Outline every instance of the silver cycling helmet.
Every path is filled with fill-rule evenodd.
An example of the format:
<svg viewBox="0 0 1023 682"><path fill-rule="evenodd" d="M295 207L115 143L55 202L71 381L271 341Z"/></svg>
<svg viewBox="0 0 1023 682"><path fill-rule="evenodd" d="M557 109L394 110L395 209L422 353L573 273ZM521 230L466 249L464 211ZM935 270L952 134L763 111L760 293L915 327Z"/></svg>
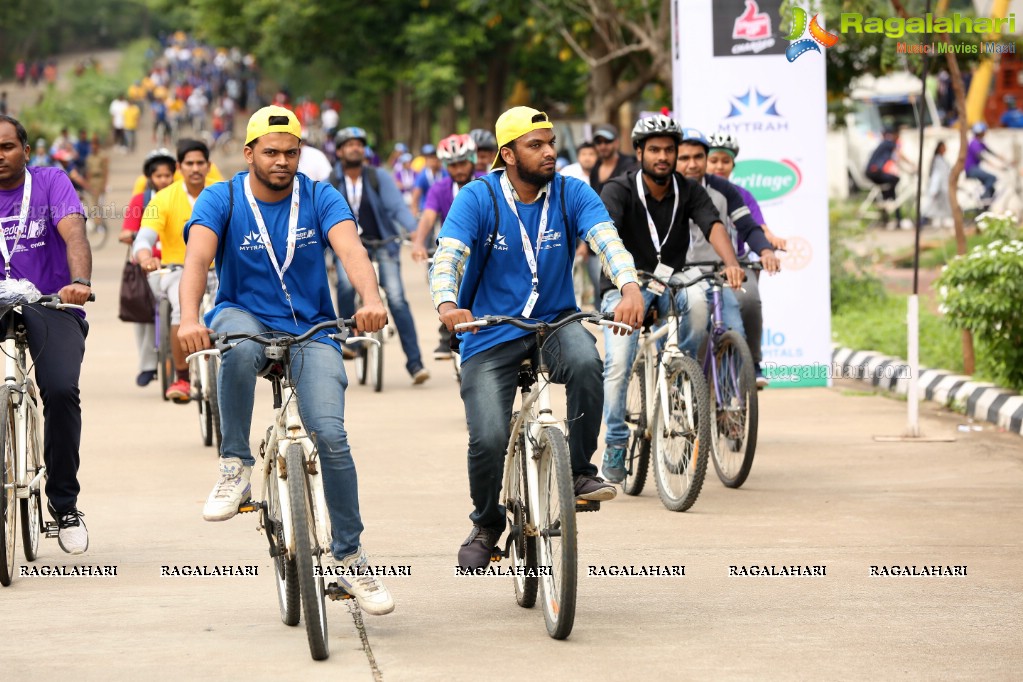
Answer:
<svg viewBox="0 0 1023 682"><path fill-rule="evenodd" d="M469 134L476 146L477 150L481 150L498 151L498 146L496 137L491 131L484 129L472 129Z"/></svg>
<svg viewBox="0 0 1023 682"><path fill-rule="evenodd" d="M335 144L339 148L347 142L354 139L362 140L363 144L368 144L368 135L364 129L354 126L349 126L338 131L335 136Z"/></svg>
<svg viewBox="0 0 1023 682"><path fill-rule="evenodd" d="M683 137L681 127L671 118L661 113L656 115L640 119L635 125L632 131L631 140L634 148L639 148L649 137L661 137L665 136L673 138L677 143L681 142Z"/></svg>
<svg viewBox="0 0 1023 682"><path fill-rule="evenodd" d="M713 149L723 149L732 153L733 157L738 155L739 151L739 145L735 136L729 133L720 131L711 135L708 140L709 146Z"/></svg>
<svg viewBox="0 0 1023 682"><path fill-rule="evenodd" d="M143 165L143 173L147 178L152 174L155 165L159 162L164 163L168 163L173 169L177 169L177 161L175 155L168 148L159 148L152 151L145 157Z"/></svg>

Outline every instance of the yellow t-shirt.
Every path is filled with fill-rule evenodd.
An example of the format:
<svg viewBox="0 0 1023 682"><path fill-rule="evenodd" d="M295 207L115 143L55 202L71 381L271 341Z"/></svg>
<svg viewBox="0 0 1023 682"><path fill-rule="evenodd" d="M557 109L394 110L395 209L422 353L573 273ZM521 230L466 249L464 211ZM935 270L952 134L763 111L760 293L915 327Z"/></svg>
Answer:
<svg viewBox="0 0 1023 682"><path fill-rule="evenodd" d="M124 130L137 130L139 119L141 111L137 104L133 102L124 110Z"/></svg>
<svg viewBox="0 0 1023 682"><path fill-rule="evenodd" d="M184 265L185 243L183 235L184 226L191 217L193 204L184 183L178 181L158 192L152 197L141 221L141 229L149 228L156 232L161 245L161 263ZM208 177L206 186L213 184Z"/></svg>
<svg viewBox="0 0 1023 682"><path fill-rule="evenodd" d="M209 171L206 182L207 186L216 182L224 181L223 174L214 162L211 162ZM145 192L147 181L145 175L139 175L133 185L132 196ZM181 182L183 178L179 170L175 170L174 182Z"/></svg>

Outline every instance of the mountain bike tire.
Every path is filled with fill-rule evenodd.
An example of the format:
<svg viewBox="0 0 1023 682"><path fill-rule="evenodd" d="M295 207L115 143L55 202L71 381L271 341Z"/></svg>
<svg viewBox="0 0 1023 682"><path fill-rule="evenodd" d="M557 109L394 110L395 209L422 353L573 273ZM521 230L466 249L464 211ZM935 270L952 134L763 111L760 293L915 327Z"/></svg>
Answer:
<svg viewBox="0 0 1023 682"><path fill-rule="evenodd" d="M314 567L319 567L319 551L312 512L311 498L305 474L305 457L301 445L293 442L286 451L287 480L293 536L295 543L295 558L303 613L311 656L315 660L325 660L329 655L329 647L323 576L314 574Z"/></svg>
<svg viewBox="0 0 1023 682"><path fill-rule="evenodd" d="M37 560L41 532L43 527L41 495L42 480L29 493L28 497L19 500L20 508L23 552L26 560L30 562ZM29 421L26 432L27 436L26 477L27 481L32 480L42 466L42 454L37 446L40 441L38 435L39 424L34 406L27 411ZM32 401L33 406L38 405L35 387L29 382L27 392L28 400Z"/></svg>
<svg viewBox="0 0 1023 682"><path fill-rule="evenodd" d="M715 346L714 362L717 368L717 381L711 392L714 405L711 441L713 448L714 467L720 480L726 487L738 488L746 481L751 470L756 448L758 424L758 399L754 367L751 353L744 339L736 331L726 331Z"/></svg>
<svg viewBox="0 0 1023 682"><path fill-rule="evenodd" d="M506 495L505 505L509 519L509 530L511 534L510 555L512 568L517 572L513 575L516 603L523 608L531 608L535 605L539 581L537 571L537 538L526 534L526 527L532 524L526 481L526 459L524 435L521 431L514 447L510 464L513 474L510 489ZM519 571L527 571L526 575L519 575ZM512 423L516 420L516 415L512 416ZM533 575L528 575L531 570Z"/></svg>
<svg viewBox="0 0 1023 682"><path fill-rule="evenodd" d="M300 621L301 605L296 558L287 556L283 522L280 502L282 490L287 494L286 484L278 478L275 466L265 486L266 507L264 511L263 527L277 555L272 557L274 568L276 589L282 623L289 626L296 626Z"/></svg>
<svg viewBox="0 0 1023 682"><path fill-rule="evenodd" d="M0 485L0 536L0 586L10 586L14 576L17 529L16 480L15 465L17 452L13 408L9 387L3 386L0 390Z"/></svg>
<svg viewBox="0 0 1023 682"><path fill-rule="evenodd" d="M646 388L645 363L643 358L634 363L627 388L625 421L630 431L625 460L626 477L622 483L623 490L627 495L636 496L642 492L648 473L651 444L648 427L648 416L646 412Z"/></svg>
<svg viewBox="0 0 1023 682"><path fill-rule="evenodd" d="M708 458L710 457L711 419L710 400L702 369L693 358L683 355L671 359L671 364L667 369L668 411L666 415L658 396L652 428L652 453L655 481L662 504L670 511L685 511L692 507L699 495L705 479Z"/></svg>
<svg viewBox="0 0 1023 682"><path fill-rule="evenodd" d="M171 305L169 299L163 298L159 305L159 324L158 365L161 389L161 396L164 401L168 400L166 393L176 376L171 341Z"/></svg>
<svg viewBox="0 0 1023 682"><path fill-rule="evenodd" d="M541 602L548 634L555 639L566 639L570 634L574 623L577 595L578 563L577 533L575 509L574 482L571 473L569 450L563 433L558 428L548 427L541 431L537 445L539 452L539 505L540 517L536 522L539 535L537 539L540 569L549 569L550 575L540 575Z"/></svg>

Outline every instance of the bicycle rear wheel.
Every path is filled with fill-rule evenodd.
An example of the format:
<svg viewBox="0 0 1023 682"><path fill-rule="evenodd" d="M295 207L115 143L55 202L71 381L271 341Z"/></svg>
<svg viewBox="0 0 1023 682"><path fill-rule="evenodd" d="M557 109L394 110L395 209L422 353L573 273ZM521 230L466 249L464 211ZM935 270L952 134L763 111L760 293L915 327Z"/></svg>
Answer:
<svg viewBox="0 0 1023 682"><path fill-rule="evenodd" d="M672 511L685 511L695 503L704 482L710 450L710 399L701 366L689 356L682 355L671 359L670 364L666 369L668 414L665 413L659 396L655 408L652 444L655 479L660 499L665 507Z"/></svg>
<svg viewBox="0 0 1023 682"><path fill-rule="evenodd" d="M758 423L758 400L752 356L744 339L735 331L726 331L716 345L714 358L717 374L717 380L712 392L715 414L712 423L712 441L714 466L719 478L726 487L738 488L745 482L751 470L756 447Z"/></svg>
<svg viewBox="0 0 1023 682"><path fill-rule="evenodd" d="M538 533L539 566L543 574L540 581L544 617L549 635L556 640L568 638L574 624L577 590L577 540L574 491L568 447L563 433L556 428L548 427L541 431L537 446L539 451L538 472L539 517L536 521Z"/></svg>
<svg viewBox="0 0 1023 682"><path fill-rule="evenodd" d="M43 526L40 483L33 488L29 490L29 496L19 500L20 506L23 551L27 561L34 561L38 556L38 552L41 530ZM42 457L37 445L39 441L37 437L38 424L36 412L34 408L27 411L29 421L27 428L27 455L26 459L27 467L25 482L31 481L42 467ZM34 406L38 404L35 388L30 382L27 394Z"/></svg>
<svg viewBox="0 0 1023 682"><path fill-rule="evenodd" d="M275 579L282 623L291 626L298 625L300 618L300 591L297 564L295 557L288 557L284 532L284 523L280 503L282 491L287 495L287 489L277 475L277 468L273 467L271 474L265 484L265 494L266 506L263 512L263 525L272 549Z"/></svg>
<svg viewBox="0 0 1023 682"><path fill-rule="evenodd" d="M190 364L190 382L192 395L197 397L196 403L198 408L198 413L201 438L204 446L212 445L212 431L211 416L208 404L204 382L202 376L205 362L205 358L201 358Z"/></svg>
<svg viewBox="0 0 1023 682"><path fill-rule="evenodd" d="M515 573L513 577L516 603L524 608L530 608L535 605L538 586L537 565L537 537L526 534L527 526L533 525L530 513L526 479L526 459L524 435L520 432L512 456L511 466L513 473L510 489L506 494L505 505L509 521L511 539L510 552L511 564ZM512 423L517 418L513 414ZM528 575L518 575L525 571Z"/></svg>
<svg viewBox="0 0 1023 682"><path fill-rule="evenodd" d="M218 456L221 442L221 423L219 405L219 383L218 379L219 375L220 361L218 357L214 356L207 356L206 360L207 364L208 387L207 390L209 405L209 410L212 434L212 444Z"/></svg>
<svg viewBox="0 0 1023 682"><path fill-rule="evenodd" d="M109 230L105 224L90 217L87 221L87 236L91 249L97 250L103 248L107 240Z"/></svg>
<svg viewBox="0 0 1023 682"><path fill-rule="evenodd" d="M643 490L648 471L650 450L651 446L647 422L646 398L645 363L642 358L635 362L627 385L625 422L629 428L630 434L626 452L626 477L622 484L625 493L632 496L639 495Z"/></svg>
<svg viewBox="0 0 1023 682"><path fill-rule="evenodd" d="M158 364L161 387L161 395L164 400L168 400L166 392L174 380L175 370L171 342L170 324L171 316L171 306L168 299L164 298L159 303L159 325Z"/></svg>
<svg viewBox="0 0 1023 682"><path fill-rule="evenodd" d="M15 469L16 455L16 441L13 408L9 387L5 386L0 389L0 470L0 513L2 517L0 525L0 585L9 586L13 580L15 564L15 549L17 528L16 505L16 473Z"/></svg>
<svg viewBox="0 0 1023 682"><path fill-rule="evenodd" d="M304 618L311 655L314 660L323 660L329 656L329 644L327 634L327 621L324 598L325 592L322 574L314 574L314 569L320 566L320 550L316 536L310 495L305 474L305 458L301 445L294 443L288 447L286 454L287 479L293 535L295 542L295 559Z"/></svg>

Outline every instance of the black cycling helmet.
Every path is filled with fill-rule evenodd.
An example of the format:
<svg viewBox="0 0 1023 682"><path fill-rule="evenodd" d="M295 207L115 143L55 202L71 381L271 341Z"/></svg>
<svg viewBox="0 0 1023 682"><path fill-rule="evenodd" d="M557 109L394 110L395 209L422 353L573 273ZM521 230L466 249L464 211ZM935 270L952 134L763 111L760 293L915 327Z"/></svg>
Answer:
<svg viewBox="0 0 1023 682"><path fill-rule="evenodd" d="M631 136L633 147L638 149L649 137L671 137L679 144L682 140L682 130L678 123L668 116L661 114L640 119L634 126Z"/></svg>
<svg viewBox="0 0 1023 682"><path fill-rule="evenodd" d="M469 135L475 143L476 149L481 150L498 151L498 146L496 137L491 131L484 129L475 129L470 131Z"/></svg>
<svg viewBox="0 0 1023 682"><path fill-rule="evenodd" d="M168 148L159 148L152 151L145 157L143 165L143 173L147 178L151 176L154 171L156 166L160 164L168 164L172 170L176 170L177 166L176 156Z"/></svg>

